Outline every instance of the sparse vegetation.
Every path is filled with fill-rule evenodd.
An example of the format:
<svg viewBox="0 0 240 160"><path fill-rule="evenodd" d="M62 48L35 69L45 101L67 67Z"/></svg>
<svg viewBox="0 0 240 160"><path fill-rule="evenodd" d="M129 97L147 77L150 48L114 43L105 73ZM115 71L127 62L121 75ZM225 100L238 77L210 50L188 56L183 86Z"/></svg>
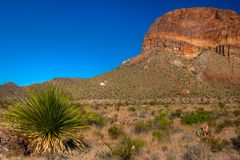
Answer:
<svg viewBox="0 0 240 160"><path fill-rule="evenodd" d="M113 147L109 145L108 145L111 151L112 155L116 158L120 160L128 160L132 159L135 154L139 152L139 150L143 147L144 143L144 141L140 139L132 139L128 137L124 137L117 145Z"/></svg>
<svg viewBox="0 0 240 160"><path fill-rule="evenodd" d="M153 138L159 141L163 139L162 138L166 136L167 135L166 131L158 130L154 131L152 133Z"/></svg>
<svg viewBox="0 0 240 160"><path fill-rule="evenodd" d="M222 109L226 108L225 107L225 103L221 102L218 102L218 106Z"/></svg>
<svg viewBox="0 0 240 160"><path fill-rule="evenodd" d="M122 127L118 126L113 126L108 129L108 134L109 134L111 138L115 139L118 138L124 134L123 129Z"/></svg>
<svg viewBox="0 0 240 160"><path fill-rule="evenodd" d="M182 114L182 110L180 109L178 109L170 115L172 116L170 117L175 118L180 118Z"/></svg>
<svg viewBox="0 0 240 160"><path fill-rule="evenodd" d="M240 115L240 109L235 109L237 110L233 111L233 114L237 117L239 117Z"/></svg>
<svg viewBox="0 0 240 160"><path fill-rule="evenodd" d="M225 139L223 139L212 137L206 137L208 138L203 138L203 141L208 144L210 145L212 153L213 152L217 152L221 151L227 146L231 143Z"/></svg>
<svg viewBox="0 0 240 160"><path fill-rule="evenodd" d="M86 123L89 125L93 125L93 124L100 127L104 126L107 122L107 119L105 118L101 115L97 113L91 112L85 112L86 116L87 115L86 119Z"/></svg>
<svg viewBox="0 0 240 160"><path fill-rule="evenodd" d="M134 132L138 134L141 133L145 133L149 132L149 131L151 127L151 126L150 122L140 121L139 121L135 124L134 131Z"/></svg>
<svg viewBox="0 0 240 160"><path fill-rule="evenodd" d="M79 108L79 114L84 116L85 124L91 127L85 130L79 130L78 135L83 137L83 139L79 138L89 152L84 153L76 152L71 152L76 156L83 156L83 159L87 159L97 150L96 159L138 159L142 158L151 159L177 159L179 156L189 160L193 158L206 159L213 157L215 160L216 156L211 153L214 152L219 152L228 158L228 149L232 153L239 150L240 142L238 134L238 129L240 125L240 118L233 115L233 110L230 108L223 109L215 108L208 108L208 105L204 105L205 110L201 109L201 106L193 106L200 108L200 109L192 110L192 106L185 106L181 105L181 108L173 106L167 108L162 105L153 106L145 105L132 105L121 108L121 110L117 111L113 108L104 109L103 105L99 104L99 109L96 110L89 104L82 105L80 102L73 104ZM204 121L197 120L190 124L198 124L194 125L184 126L179 123L179 119L174 119L179 117L181 121L184 116L192 114L198 118L203 117ZM230 126L232 127L225 131L230 134L225 137L221 134L217 134L224 128ZM144 149L140 151L141 147L136 149L137 146L143 142L144 139ZM129 106L134 106L136 110L133 112L128 110ZM183 148L176 148L176 151L172 148L176 143ZM137 137L141 137L139 144ZM71 147L73 143L66 143ZM102 145L107 143L109 147ZM236 158L238 154L231 156ZM17 151L15 156L20 154ZM186 126L190 130L185 130ZM206 116L211 113L210 117ZM117 105L112 105L110 106L114 107ZM195 147L191 145L196 145Z"/></svg>
<svg viewBox="0 0 240 160"><path fill-rule="evenodd" d="M190 113L182 116L181 118L181 122L184 124L196 124L200 123L207 122L213 119L213 114L211 113L213 112L205 111L202 109L198 109L197 111L193 112Z"/></svg>
<svg viewBox="0 0 240 160"><path fill-rule="evenodd" d="M228 120L224 120L222 123L218 124L215 130L216 133L220 133L225 127L233 126L234 125L234 121Z"/></svg>
<svg viewBox="0 0 240 160"><path fill-rule="evenodd" d="M155 117L152 122L152 127L155 129L167 129L171 126L172 122L173 121L169 119L166 115L167 114L161 113Z"/></svg>

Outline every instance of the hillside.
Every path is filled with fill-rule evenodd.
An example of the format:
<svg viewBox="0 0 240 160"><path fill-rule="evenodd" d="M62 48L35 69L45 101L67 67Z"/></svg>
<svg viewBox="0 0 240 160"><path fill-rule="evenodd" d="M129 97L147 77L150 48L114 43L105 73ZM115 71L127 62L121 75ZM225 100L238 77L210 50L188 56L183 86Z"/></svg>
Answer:
<svg viewBox="0 0 240 160"><path fill-rule="evenodd" d="M158 18L149 29L144 39L141 53L136 57L128 61L118 68L105 74L89 79L56 79L49 82L63 85L69 88L72 92L75 99L133 99L137 100L152 99L164 99L165 101L174 102L179 101L179 97L186 97L185 102L199 103L210 100L210 98L218 97L227 98L239 96L240 82L240 63L239 65L240 51L239 41L240 35L240 16L232 11L209 8L192 8L190 9L179 9L168 13Z"/></svg>
<svg viewBox="0 0 240 160"><path fill-rule="evenodd" d="M81 79L59 78L49 81L43 84L55 84L63 86L70 90L75 100L95 100L97 99L139 101L157 100L169 103L205 103L214 102L218 99L225 101L230 101L239 99L240 95L240 15L233 11L210 8L191 8L189 9L178 9L168 13L158 18L150 27L144 38L141 53L136 57L123 63L121 66L107 73L88 79ZM28 90L34 86L27 86L23 90Z"/></svg>

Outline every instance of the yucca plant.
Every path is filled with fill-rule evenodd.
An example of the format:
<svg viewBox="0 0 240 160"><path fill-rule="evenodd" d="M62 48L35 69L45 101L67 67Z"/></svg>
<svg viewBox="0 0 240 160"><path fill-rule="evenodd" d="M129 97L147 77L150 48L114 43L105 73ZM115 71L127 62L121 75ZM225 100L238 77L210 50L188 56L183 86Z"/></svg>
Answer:
<svg viewBox="0 0 240 160"><path fill-rule="evenodd" d="M47 154L70 153L70 149L67 144L67 140L71 139L75 146L81 147L82 145L80 137L79 130L87 127L86 122L89 118L88 115L81 113L81 109L72 103L69 95L62 89L58 87L54 86L49 86L44 88L42 86L37 92L30 94L26 99L21 99L18 105L14 107L6 114L6 118L8 122L10 128L17 132L21 134L29 140L29 144L28 148L36 154L49 153Z"/></svg>

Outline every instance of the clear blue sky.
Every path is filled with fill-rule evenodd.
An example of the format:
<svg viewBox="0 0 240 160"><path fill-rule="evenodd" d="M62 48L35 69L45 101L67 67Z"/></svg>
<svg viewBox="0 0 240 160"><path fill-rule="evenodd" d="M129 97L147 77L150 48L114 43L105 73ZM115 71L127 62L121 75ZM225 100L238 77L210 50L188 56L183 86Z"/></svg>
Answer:
<svg viewBox="0 0 240 160"><path fill-rule="evenodd" d="M98 75L113 69L120 65L123 60L136 56L141 51L141 45L144 35L151 24L157 17L171 10L178 8L197 7L208 7L206 6L236 10L240 14L240 0L84 0L0 0L0 85L10 81L22 86L45 81L58 77L74 77L85 78Z"/></svg>

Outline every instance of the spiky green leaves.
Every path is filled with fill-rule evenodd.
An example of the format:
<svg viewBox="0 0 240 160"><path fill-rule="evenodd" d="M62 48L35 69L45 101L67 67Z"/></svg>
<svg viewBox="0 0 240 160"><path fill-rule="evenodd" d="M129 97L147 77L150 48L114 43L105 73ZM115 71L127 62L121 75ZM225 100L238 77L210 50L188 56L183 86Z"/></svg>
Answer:
<svg viewBox="0 0 240 160"><path fill-rule="evenodd" d="M31 149L35 153L66 153L70 151L66 143L67 138L72 138L76 144L76 147L79 140L79 129L86 128L86 122L88 119L85 114L81 114L80 108L71 103L69 95L61 89L57 87L49 86L46 88L42 88L35 93L31 94L27 98L20 101L19 105L10 110L10 111L6 116L11 128L27 137L29 140Z"/></svg>

